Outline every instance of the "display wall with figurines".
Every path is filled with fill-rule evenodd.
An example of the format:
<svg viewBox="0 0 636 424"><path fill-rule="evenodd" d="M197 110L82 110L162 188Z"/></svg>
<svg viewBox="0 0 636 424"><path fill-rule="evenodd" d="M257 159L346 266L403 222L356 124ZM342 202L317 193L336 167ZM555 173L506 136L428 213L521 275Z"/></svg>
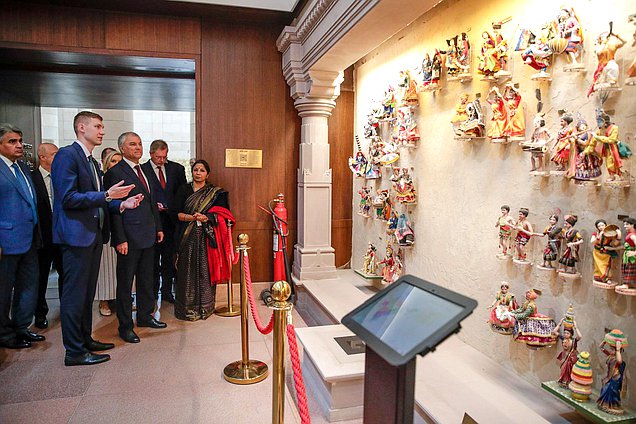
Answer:
<svg viewBox="0 0 636 424"><path fill-rule="evenodd" d="M354 177L354 213L352 267L379 287L390 284L406 272L478 299L481 309L466 321L460 338L532 383L553 380L582 399L605 385L607 351L617 368L636 359L627 347L629 339L636 340L636 179L636 157L629 157L636 148L636 25L635 10L622 0L599 2L576 0L563 5L548 1L494 0L487 2L446 0L355 63L356 112L354 157L348 162ZM625 383L630 389L618 403L636 408L636 385L633 378ZM616 398L600 406L616 414Z"/></svg>

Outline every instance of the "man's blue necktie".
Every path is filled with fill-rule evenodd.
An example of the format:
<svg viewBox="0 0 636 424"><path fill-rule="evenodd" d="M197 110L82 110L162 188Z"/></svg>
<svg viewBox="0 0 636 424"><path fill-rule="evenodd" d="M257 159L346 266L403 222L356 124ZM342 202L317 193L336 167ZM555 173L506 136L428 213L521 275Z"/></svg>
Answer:
<svg viewBox="0 0 636 424"><path fill-rule="evenodd" d="M17 163L13 162L12 166L19 184L20 184L22 190L29 200L33 216L34 226L37 222L37 212L35 202L28 184Z"/></svg>

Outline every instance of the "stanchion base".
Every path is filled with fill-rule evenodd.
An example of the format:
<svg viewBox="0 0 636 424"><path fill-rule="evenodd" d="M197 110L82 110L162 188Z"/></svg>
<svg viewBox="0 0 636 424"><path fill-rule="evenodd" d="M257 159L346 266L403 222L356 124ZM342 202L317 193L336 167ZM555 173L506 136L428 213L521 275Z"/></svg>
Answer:
<svg viewBox="0 0 636 424"><path fill-rule="evenodd" d="M233 305L230 307L226 306L220 307L215 309L214 314L224 317L232 317L240 315L240 306L238 305Z"/></svg>
<svg viewBox="0 0 636 424"><path fill-rule="evenodd" d="M245 385L257 383L265 379L268 375L268 368L266 364L257 360L249 360L246 367L241 360L229 364L225 367L223 372L225 380L234 384Z"/></svg>

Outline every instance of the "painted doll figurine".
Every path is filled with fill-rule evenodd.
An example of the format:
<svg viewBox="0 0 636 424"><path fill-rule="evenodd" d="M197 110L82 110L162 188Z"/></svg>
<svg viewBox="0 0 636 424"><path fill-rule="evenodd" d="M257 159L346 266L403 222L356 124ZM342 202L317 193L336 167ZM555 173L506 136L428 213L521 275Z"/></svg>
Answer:
<svg viewBox="0 0 636 424"><path fill-rule="evenodd" d="M433 75L433 61L430 56L429 53L425 53L421 66L422 82L422 87L425 87L431 84Z"/></svg>
<svg viewBox="0 0 636 424"><path fill-rule="evenodd" d="M504 96L509 115L508 123L504 133L513 141L521 141L525 140L525 133L526 129L525 118L525 109L521 101L522 99L519 90L519 84L507 83L505 89Z"/></svg>
<svg viewBox="0 0 636 424"><path fill-rule="evenodd" d="M549 225L544 229L543 233L536 233L535 235L542 237L546 236L548 239L546 246L543 251L543 264L537 268L548 270L553 270L552 262L557 260L561 242L561 236L562 228L558 226L558 216L554 214L549 217Z"/></svg>
<svg viewBox="0 0 636 424"><path fill-rule="evenodd" d="M559 123L561 127L556 136L554 148L554 153L551 158L551 161L557 165L557 169L555 173L565 174L567 172L570 161L572 149L572 140L571 136L574 130L569 126L573 121L573 116L569 113L565 112L561 115Z"/></svg>
<svg viewBox="0 0 636 424"><path fill-rule="evenodd" d="M570 390L572 399L582 402L587 402L592 393L593 373L592 368L589 361L590 353L586 351L579 353L577 361L572 368L571 377L571 381L568 386Z"/></svg>
<svg viewBox="0 0 636 424"><path fill-rule="evenodd" d="M415 238L411 222L408 219L406 215L403 212L399 217L397 223L397 227L395 233L395 237L398 244L402 247L409 247L414 244Z"/></svg>
<svg viewBox="0 0 636 424"><path fill-rule="evenodd" d="M495 73L501 70L497 49L496 42L492 35L487 31L482 32L482 44L480 52L478 68L478 72L483 75L485 80L493 80Z"/></svg>
<svg viewBox="0 0 636 424"><path fill-rule="evenodd" d="M382 220L389 220L391 213L391 205L389 193L389 190L383 189L385 190L377 190L377 196L374 197L372 204L375 209L375 218Z"/></svg>
<svg viewBox="0 0 636 424"><path fill-rule="evenodd" d="M466 105L466 111L468 118L465 122L461 123L459 128L463 135L462 138L471 139L484 137L485 131L485 125L484 116L480 100L481 95L477 92L475 100L474 100Z"/></svg>
<svg viewBox="0 0 636 424"><path fill-rule="evenodd" d="M526 208L522 208L519 210L518 219L516 226L517 234L515 240L515 256L512 261L521 265L531 264L527 259L526 246L532 236L534 235L532 226L527 219L530 210Z"/></svg>
<svg viewBox="0 0 636 424"><path fill-rule="evenodd" d="M616 287L616 292L622 294L636 296L636 218L629 217L624 221L624 225L626 232L621 270L622 274L622 285Z"/></svg>
<svg viewBox="0 0 636 424"><path fill-rule="evenodd" d="M503 97L496 86L490 89L487 101L491 106L493 114L491 120L491 124L487 131L487 136L491 142L498 143L503 143L507 142L508 114L506 108L506 104Z"/></svg>
<svg viewBox="0 0 636 424"><path fill-rule="evenodd" d="M395 89L390 85L386 91L385 90L384 98L382 102L383 109L381 119L384 120L389 120L394 118L394 111L397 104L395 93Z"/></svg>
<svg viewBox="0 0 636 424"><path fill-rule="evenodd" d="M625 85L629 85L631 86L636 85L636 55L632 62L627 71L627 77L625 81ZM632 24L636 25L636 14L633 14L628 17L628 22L632 23ZM632 43L632 47L636 45L636 30L633 36L634 40Z"/></svg>
<svg viewBox="0 0 636 424"><path fill-rule="evenodd" d="M580 259L579 252L579 247L584 241L578 230L574 227L578 219L576 215L566 215L564 221L564 227L562 231L562 238L565 240L566 248L559 261L561 265L559 271L561 273L577 275L576 264Z"/></svg>
<svg viewBox="0 0 636 424"><path fill-rule="evenodd" d="M376 275L376 253L377 249L370 241L368 244L368 248L364 256L364 261L362 271L363 274L372 275Z"/></svg>
<svg viewBox="0 0 636 424"><path fill-rule="evenodd" d="M538 313L537 305L535 301L542 292L537 289L531 289L526 291L525 296L525 300L521 307L511 311L511 314L515 322L512 334L515 341L524 343L530 348L534 349L554 345L556 338L553 333L556 324L552 318Z"/></svg>
<svg viewBox="0 0 636 424"><path fill-rule="evenodd" d="M578 184L597 184L596 179L602 175L602 170L601 168L603 161L601 157L597 152L598 148L594 150L588 150L586 155L584 152L594 139L594 135L593 131L589 130L587 123L584 119L579 119L576 125L576 131L574 135L576 138L575 147L577 153L575 157L573 177Z"/></svg>
<svg viewBox="0 0 636 424"><path fill-rule="evenodd" d="M400 71L400 76L401 82L398 86L402 87L404 92L402 98L403 103L410 104L418 104L417 87L417 83L415 79L411 75L410 71L408 69L404 71Z"/></svg>
<svg viewBox="0 0 636 424"><path fill-rule="evenodd" d="M592 234L590 241L593 247L593 257L594 273L593 282L594 286L601 288L614 288L617 283L611 282L610 276L613 260L618 257L617 250L620 249L621 232L618 226L614 225L607 225L606 220L600 219L595 222L595 230Z"/></svg>
<svg viewBox="0 0 636 424"><path fill-rule="evenodd" d="M610 31L600 34L595 41L595 51L598 62L597 67L594 73L592 83L587 93L588 97L595 91L617 88L618 86L619 67L615 59L616 51L626 43L619 35L612 32L612 24L610 21Z"/></svg>
<svg viewBox="0 0 636 424"><path fill-rule="evenodd" d="M370 217L369 213L372 201L370 194L371 188L364 186L357 192L360 196L359 209L358 214L364 217Z"/></svg>
<svg viewBox="0 0 636 424"><path fill-rule="evenodd" d="M442 68L443 63L441 53L436 49L433 58L431 84L429 84L428 88L438 87L441 76Z"/></svg>
<svg viewBox="0 0 636 424"><path fill-rule="evenodd" d="M567 41L567 42L564 52L567 53L570 63L565 69L568 70L575 70L584 69L584 65L580 61L583 39L583 32L579 21L573 8L562 8L558 15L557 21L558 37Z"/></svg>
<svg viewBox="0 0 636 424"><path fill-rule="evenodd" d="M613 185L624 187L628 186L629 182L623 179L622 162L618 146L619 140L619 129L617 125L611 122L610 116L601 109L597 109L597 123L599 127L592 140L583 152L584 155L589 155L596 151L600 151L600 155L603 159L609 175L608 179L606 183Z"/></svg>
<svg viewBox="0 0 636 424"><path fill-rule="evenodd" d="M404 267L403 256L403 250L399 247L394 256L394 261L393 268L391 272L392 276L392 283L398 280L402 275Z"/></svg>
<svg viewBox="0 0 636 424"><path fill-rule="evenodd" d="M521 31L520 39L518 43L517 50L521 50L521 57L524 63L539 72L532 75L531 80L551 80L550 75L547 70L551 63L551 59L554 52L550 46L550 38L552 35L551 31L552 27L550 24L545 24L537 34L529 30Z"/></svg>
<svg viewBox="0 0 636 424"><path fill-rule="evenodd" d="M600 346L601 351L607 356L607 373L602 382L603 386L597 400L597 406L601 410L614 415L624 415L624 410L621 405L621 396L623 389L623 380L626 367L626 363L623 357L623 349L628 346L628 341L624 334L621 330L615 329L606 334L604 339Z"/></svg>
<svg viewBox="0 0 636 424"><path fill-rule="evenodd" d="M515 222L513 218L509 215L510 209L509 205L501 205L501 216L497 220L495 227L499 229L499 247L500 251L497 255L498 258L506 258L509 254L510 244L512 233L513 227L515 226Z"/></svg>
<svg viewBox="0 0 636 424"><path fill-rule="evenodd" d="M508 69L508 52L509 48L507 40L502 36L500 31L503 24L512 19L509 18L502 22L492 23L493 32L492 35L495 41L495 45L497 57L499 64L499 71L496 72L495 77L503 77L511 75Z"/></svg>
<svg viewBox="0 0 636 424"><path fill-rule="evenodd" d="M558 383L561 387L567 388L572 379L571 375L573 367L577 360L578 355L577 346L582 336L574 319L572 306L571 303L565 315L557 325L553 331L554 336L561 340L562 346L562 350L556 358L560 363L560 373ZM561 326L563 326L562 334L558 334Z"/></svg>
<svg viewBox="0 0 636 424"><path fill-rule="evenodd" d="M468 94L463 94L460 98L460 102L456 105L455 110L455 114L451 120L453 130L456 136L460 137L464 135L460 128L461 124L468 120L467 108L469 96Z"/></svg>
<svg viewBox="0 0 636 424"><path fill-rule="evenodd" d="M464 81L472 80L471 69L471 46L467 34L463 32L460 39L457 47L458 53L458 61L460 69L459 78Z"/></svg>
<svg viewBox="0 0 636 424"><path fill-rule="evenodd" d="M411 176L409 175L408 168L402 168L402 172L398 180L393 183L393 187L396 192L396 200L404 204L414 204L416 201L416 192Z"/></svg>
<svg viewBox="0 0 636 424"><path fill-rule="evenodd" d="M517 309L518 307L514 294L509 292L509 283L505 281L501 283L500 290L496 293L494 302L487 308L490 312L488 322L492 330L493 331L499 334L508 335L512 334L512 329L514 326L514 319L510 311Z"/></svg>
<svg viewBox="0 0 636 424"><path fill-rule="evenodd" d="M446 40L447 45L446 54L446 69L449 80L456 79L460 71L460 65L458 59L458 51L457 40L458 36L456 35L455 37Z"/></svg>
<svg viewBox="0 0 636 424"><path fill-rule="evenodd" d="M381 273L383 278L383 282L388 284L393 282L393 275L395 262L393 249L391 245L387 245L385 257L382 261L378 262L378 265L382 267Z"/></svg>

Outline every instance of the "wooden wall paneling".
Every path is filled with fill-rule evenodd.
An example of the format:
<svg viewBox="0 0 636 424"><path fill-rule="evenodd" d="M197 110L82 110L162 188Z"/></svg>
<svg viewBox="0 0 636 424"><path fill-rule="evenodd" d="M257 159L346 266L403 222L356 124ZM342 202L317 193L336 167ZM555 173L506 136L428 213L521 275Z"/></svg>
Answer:
<svg viewBox="0 0 636 424"><path fill-rule="evenodd" d="M105 44L104 33L104 12L85 9L67 8L44 5L36 5L20 2L9 2L3 5L3 19L0 28L0 41L21 43L38 44L53 46L71 46L91 48L104 48Z"/></svg>
<svg viewBox="0 0 636 424"><path fill-rule="evenodd" d="M275 41L282 27L272 26L220 24L212 21L202 21L201 107L201 157L209 161L212 168L211 181L224 187L230 192L230 204L238 223L235 233L246 232L250 237L251 254L260 260L252 263L252 274L254 281L272 281L271 251L272 247L271 218L258 208L259 204L264 206L281 191L295 189L295 175L292 183L288 181L291 167L295 170L298 166L297 150L290 151L292 143L290 133L295 133L298 119L297 114L289 113L288 89L282 75L280 54L276 48ZM228 168L224 166L226 148L262 149L263 169ZM287 194L290 217L295 217L295 197Z"/></svg>
<svg viewBox="0 0 636 424"><path fill-rule="evenodd" d="M201 48L201 25L199 19L128 14L107 12L105 16L105 32L106 48L110 49L184 53L200 54Z"/></svg>
<svg viewBox="0 0 636 424"><path fill-rule="evenodd" d="M341 85L341 94L336 100L336 105L329 120L330 165L332 170L332 245L336 253L336 266L340 267L348 263L351 257L352 247L352 196L353 184L351 171L349 170L347 162L353 151L353 125L354 107L353 74L351 66L345 73L345 79Z"/></svg>

